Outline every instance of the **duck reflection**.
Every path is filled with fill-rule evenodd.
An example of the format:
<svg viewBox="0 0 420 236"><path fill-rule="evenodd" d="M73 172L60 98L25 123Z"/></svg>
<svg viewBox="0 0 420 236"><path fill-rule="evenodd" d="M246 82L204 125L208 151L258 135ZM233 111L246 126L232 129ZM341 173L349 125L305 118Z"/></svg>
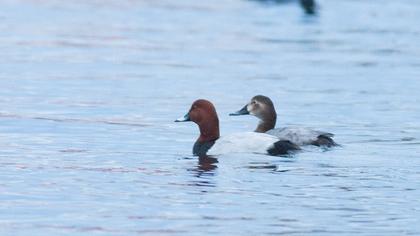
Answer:
<svg viewBox="0 0 420 236"><path fill-rule="evenodd" d="M249 162L246 166L246 168L253 170L262 170L271 172L276 173L287 172L295 168L290 168L290 164L296 162L296 159L291 155L284 155L286 156L281 156L281 158L276 160L268 161L255 161Z"/></svg>
<svg viewBox="0 0 420 236"><path fill-rule="evenodd" d="M306 14L311 15L312 15L316 14L317 6L315 0L299 0L299 3L302 8ZM292 2L296 2L296 0L251 0L254 1L269 4L283 4Z"/></svg>
<svg viewBox="0 0 420 236"><path fill-rule="evenodd" d="M200 171L205 172L209 172L214 170L217 169L217 165L218 161L217 158L215 158L211 156L205 155L201 155L203 156L199 156L198 161L198 166L197 166Z"/></svg>
<svg viewBox="0 0 420 236"><path fill-rule="evenodd" d="M272 171L276 171L278 167L278 165L268 162L250 162L247 166L248 169L263 169Z"/></svg>
<svg viewBox="0 0 420 236"><path fill-rule="evenodd" d="M215 170L217 169L217 165L218 161L217 158L215 158L211 156L206 155L202 155L198 157L198 163L196 167L188 170L189 171L197 178L193 181L193 185L198 186L215 187L215 183L212 178L215 174Z"/></svg>

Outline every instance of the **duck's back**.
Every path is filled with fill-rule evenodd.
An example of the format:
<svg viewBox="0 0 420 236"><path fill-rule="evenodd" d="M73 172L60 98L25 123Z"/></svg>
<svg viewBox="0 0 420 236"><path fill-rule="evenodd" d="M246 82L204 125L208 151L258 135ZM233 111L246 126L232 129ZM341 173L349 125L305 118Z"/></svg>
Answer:
<svg viewBox="0 0 420 236"><path fill-rule="evenodd" d="M324 137L327 139L329 139L334 136L333 134L325 132L314 130L308 128L300 127L286 127L284 128L278 128L267 131L266 134L272 135L277 137L281 140L288 140L293 143L299 145L308 145L313 144L318 141L320 137Z"/></svg>
<svg viewBox="0 0 420 236"><path fill-rule="evenodd" d="M274 146L272 145L279 140L277 137L264 133L246 132L241 133L237 133L224 136L218 139L216 142L208 152L207 154L212 155L218 155L230 153L256 153L267 154L267 150Z"/></svg>

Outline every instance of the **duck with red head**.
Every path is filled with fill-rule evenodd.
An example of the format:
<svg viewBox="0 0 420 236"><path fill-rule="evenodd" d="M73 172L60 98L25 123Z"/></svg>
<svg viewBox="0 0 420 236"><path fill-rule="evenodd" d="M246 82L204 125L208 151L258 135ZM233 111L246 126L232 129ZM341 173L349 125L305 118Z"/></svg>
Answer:
<svg viewBox="0 0 420 236"><path fill-rule="evenodd" d="M219 126L219 122L216 110L212 103L208 101L203 99L199 99L194 102L191 107L189 111L185 116L174 121L177 122L182 122L191 121L195 123L199 126L200 133L199 137L195 143L193 149L193 154L198 156L206 154L209 149L213 146L216 140L220 138Z"/></svg>
<svg viewBox="0 0 420 236"><path fill-rule="evenodd" d="M302 127L293 127L275 128L277 116L273 103L270 98L262 95L257 95L252 98L242 109L236 112L230 114L231 116L246 115L251 115L255 116L260 119L260 121L255 131L272 135L277 137L281 140L287 140L299 146L304 145L313 145L317 146L328 147L337 146L337 145L332 138L334 135L326 132L314 130L308 128Z"/></svg>
<svg viewBox="0 0 420 236"><path fill-rule="evenodd" d="M300 149L296 146L288 141L281 141L276 137L268 134L249 132L229 135L221 138L220 139L219 122L216 110L211 102L203 99L199 99L194 102L186 115L174 121L177 122L182 122L191 121L195 123L199 126L200 134L193 147L193 154L198 156L207 155L216 155L230 153L241 153L245 152L262 153L273 155L283 155Z"/></svg>

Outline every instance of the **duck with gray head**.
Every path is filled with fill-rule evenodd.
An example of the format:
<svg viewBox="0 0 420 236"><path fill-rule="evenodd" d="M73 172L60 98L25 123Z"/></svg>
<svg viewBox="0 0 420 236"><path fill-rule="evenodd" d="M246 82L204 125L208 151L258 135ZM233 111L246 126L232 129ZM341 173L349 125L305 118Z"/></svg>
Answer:
<svg viewBox="0 0 420 236"><path fill-rule="evenodd" d="M281 140L287 140L299 146L306 145L312 145L324 147L328 147L337 146L337 145L332 138L334 135L330 133L314 130L307 128L299 127L295 127L275 128L277 118L277 114L274 107L273 103L270 98L262 95L257 95L252 98L250 102L245 105L242 109L236 112L230 114L231 116L246 115L251 115L255 116L260 119L260 121L255 131L259 133L266 133L277 137Z"/></svg>

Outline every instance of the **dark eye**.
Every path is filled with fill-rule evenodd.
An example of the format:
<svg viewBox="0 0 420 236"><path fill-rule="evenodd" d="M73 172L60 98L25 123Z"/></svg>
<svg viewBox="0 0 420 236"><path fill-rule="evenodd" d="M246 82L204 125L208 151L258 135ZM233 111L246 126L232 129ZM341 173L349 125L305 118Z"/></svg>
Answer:
<svg viewBox="0 0 420 236"><path fill-rule="evenodd" d="M256 104L256 102L254 101L252 101L251 104Z"/></svg>

